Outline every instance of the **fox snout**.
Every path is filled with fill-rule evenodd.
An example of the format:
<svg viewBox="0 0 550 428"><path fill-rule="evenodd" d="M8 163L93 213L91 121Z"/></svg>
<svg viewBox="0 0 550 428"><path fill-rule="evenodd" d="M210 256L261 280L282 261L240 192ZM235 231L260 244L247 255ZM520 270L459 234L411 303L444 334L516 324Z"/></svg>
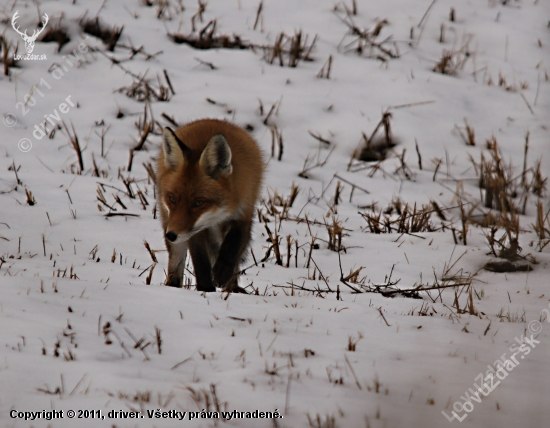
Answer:
<svg viewBox="0 0 550 428"><path fill-rule="evenodd" d="M170 242L174 242L177 238L178 236L175 232L171 231L167 231L165 235L166 239L170 241Z"/></svg>
<svg viewBox="0 0 550 428"><path fill-rule="evenodd" d="M188 241L196 232L192 231L186 232L180 230L178 233L177 229L173 229L169 227L168 227L165 232L165 236L166 240L172 243L177 244L183 243Z"/></svg>

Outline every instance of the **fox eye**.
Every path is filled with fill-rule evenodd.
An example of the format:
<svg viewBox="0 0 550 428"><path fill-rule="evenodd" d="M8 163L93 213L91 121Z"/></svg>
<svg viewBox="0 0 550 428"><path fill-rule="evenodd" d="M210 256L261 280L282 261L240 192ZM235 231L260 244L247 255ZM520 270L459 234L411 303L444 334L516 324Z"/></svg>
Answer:
<svg viewBox="0 0 550 428"><path fill-rule="evenodd" d="M204 203L204 201L202 200L197 200L193 202L193 207L196 208L201 207Z"/></svg>
<svg viewBox="0 0 550 428"><path fill-rule="evenodd" d="M170 203L175 205L176 203L176 198L174 196L170 195L168 198Z"/></svg>

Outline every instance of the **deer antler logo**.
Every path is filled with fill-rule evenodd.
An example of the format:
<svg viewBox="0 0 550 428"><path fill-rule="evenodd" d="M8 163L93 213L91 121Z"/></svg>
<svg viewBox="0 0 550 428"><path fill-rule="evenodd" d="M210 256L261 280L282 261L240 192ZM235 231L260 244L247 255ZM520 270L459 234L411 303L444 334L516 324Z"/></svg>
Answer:
<svg viewBox="0 0 550 428"><path fill-rule="evenodd" d="M25 47L28 54L32 53L34 48L35 42L37 38L44 30L48 22L49 18L47 14L44 14L42 23L43 25L41 29L34 30L32 36L27 36L27 30L23 33L20 31L18 25L16 28L16 19L19 17L17 10L13 16L12 21L12 25L14 29L17 33L21 35L21 36L25 42Z"/></svg>

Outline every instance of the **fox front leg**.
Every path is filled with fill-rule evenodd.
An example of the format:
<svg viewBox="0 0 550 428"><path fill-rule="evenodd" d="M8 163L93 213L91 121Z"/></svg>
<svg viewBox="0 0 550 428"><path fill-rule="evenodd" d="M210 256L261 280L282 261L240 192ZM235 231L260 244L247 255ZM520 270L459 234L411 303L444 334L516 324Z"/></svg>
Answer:
<svg viewBox="0 0 550 428"><path fill-rule="evenodd" d="M183 243L175 244L166 240L166 245L169 255L168 268L168 272L165 284L169 286L181 288L183 284L183 276L187 253L188 247L187 243Z"/></svg>
<svg viewBox="0 0 550 428"><path fill-rule="evenodd" d="M215 286L212 282L211 265L208 244L208 235L207 231L202 231L192 237L189 242L189 247L194 269L197 285L197 291L213 292L216 290Z"/></svg>
<svg viewBox="0 0 550 428"><path fill-rule="evenodd" d="M224 288L225 291L232 291L238 281L235 275L237 275L242 256L248 245L250 240L250 227L238 221L233 221L225 237L221 246L215 263L212 272L212 276L215 284L220 287Z"/></svg>

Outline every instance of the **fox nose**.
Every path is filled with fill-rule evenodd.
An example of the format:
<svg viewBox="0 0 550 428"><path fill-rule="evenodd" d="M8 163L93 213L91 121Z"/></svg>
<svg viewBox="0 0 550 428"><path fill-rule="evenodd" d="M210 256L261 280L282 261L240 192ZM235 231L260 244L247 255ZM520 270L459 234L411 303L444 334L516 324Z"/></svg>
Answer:
<svg viewBox="0 0 550 428"><path fill-rule="evenodd" d="M168 231L165 236L170 242L174 242L177 238L177 234L171 231Z"/></svg>

